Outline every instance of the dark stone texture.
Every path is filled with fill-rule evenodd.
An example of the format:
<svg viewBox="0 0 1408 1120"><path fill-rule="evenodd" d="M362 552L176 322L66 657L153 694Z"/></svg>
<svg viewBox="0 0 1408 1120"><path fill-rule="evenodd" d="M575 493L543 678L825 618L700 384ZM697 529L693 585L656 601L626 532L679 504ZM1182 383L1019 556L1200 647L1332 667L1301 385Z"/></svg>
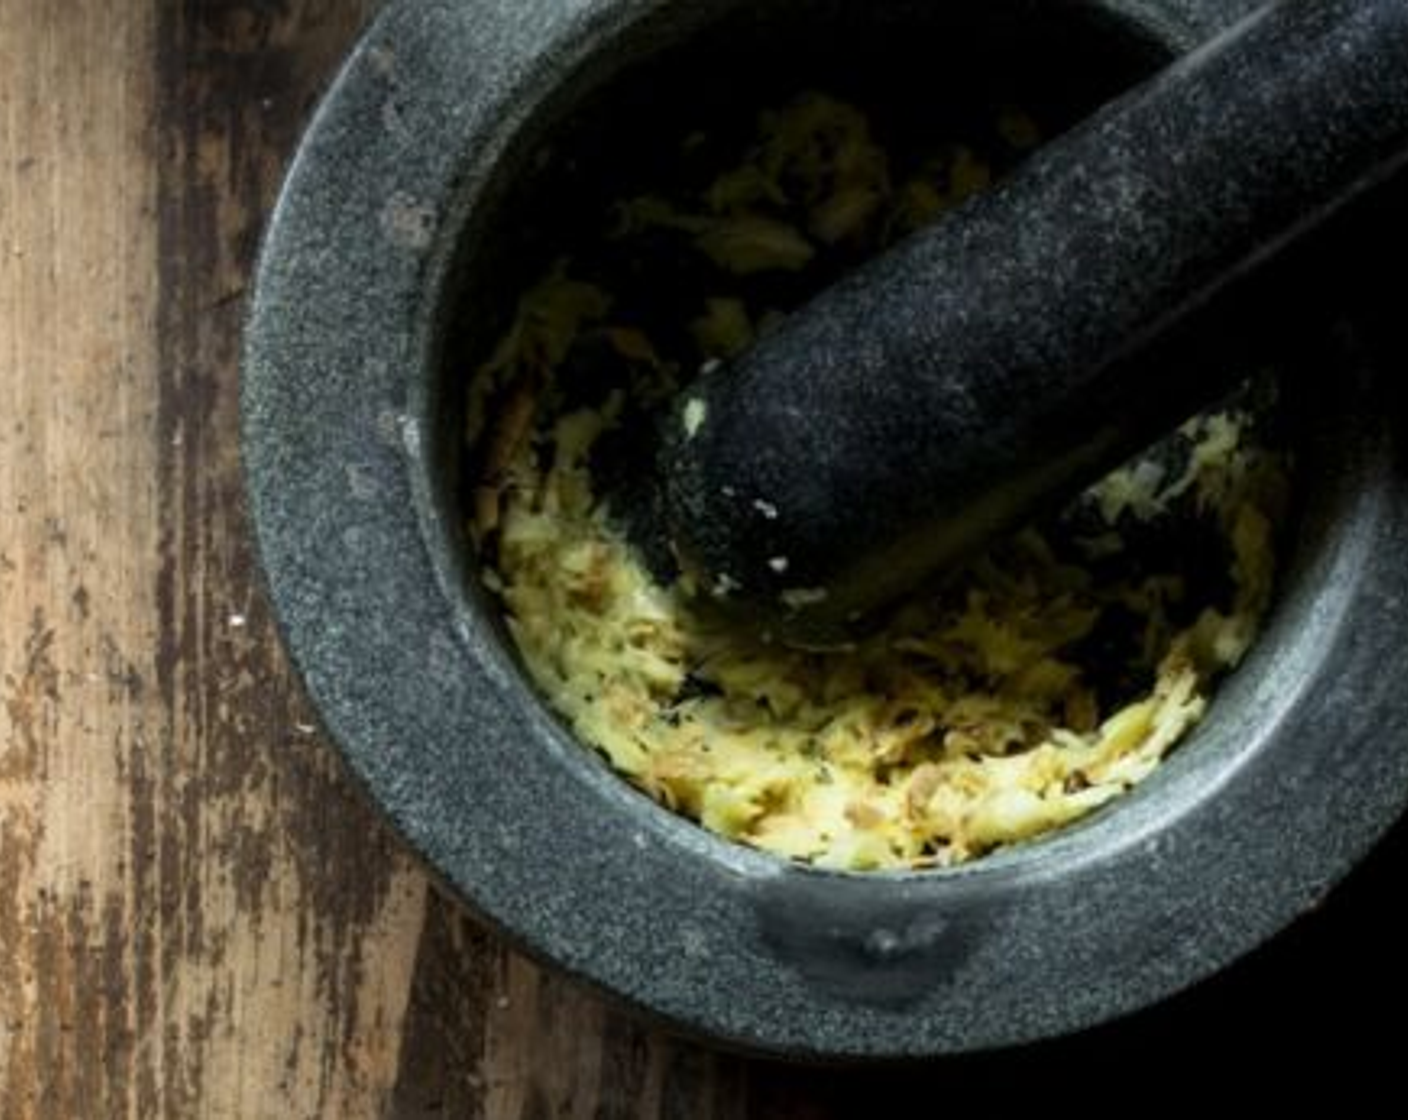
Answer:
<svg viewBox="0 0 1408 1120"><path fill-rule="evenodd" d="M668 536L705 587L725 587L735 608L801 638L836 638L850 619L882 606L1006 530L1052 509L1223 392L1246 370L1223 360L1188 360L1190 338L1215 304L1387 174L1408 156L1408 7L1396 0L1308 0L1266 8L1033 155L1009 181L848 277L799 311L742 358L695 382L667 432L660 474Z"/></svg>
<svg viewBox="0 0 1408 1120"><path fill-rule="evenodd" d="M789 1055L842 1059L921 1057L1061 1034L1140 1008L1224 967L1313 905L1401 812L1408 787L1408 698L1393 671L1408 618L1408 495L1396 459L1401 421L1385 403L1369 399L1375 340L1363 332L1321 339L1336 372L1318 433L1302 451L1313 486L1282 595L1264 638L1191 741L1139 791L1080 827L955 873L850 877L804 870L711 837L633 792L551 718L519 670L474 580L453 495L454 434L461 426L441 369L441 342L505 175L517 175L546 121L617 69L695 31L727 10L761 13L786 6L734 0L411 0L393 4L349 62L304 142L268 233L248 330L243 392L247 478L265 568L291 651L348 765L411 845L468 906L528 950L679 1027L729 1044ZM1211 36L1250 5L1186 0L1113 0L1058 9L1103 16L1180 51ZM847 10L897 25L962 6L878 2ZM1020 21L1032 4L981 5ZM806 4L813 17L846 5Z"/></svg>

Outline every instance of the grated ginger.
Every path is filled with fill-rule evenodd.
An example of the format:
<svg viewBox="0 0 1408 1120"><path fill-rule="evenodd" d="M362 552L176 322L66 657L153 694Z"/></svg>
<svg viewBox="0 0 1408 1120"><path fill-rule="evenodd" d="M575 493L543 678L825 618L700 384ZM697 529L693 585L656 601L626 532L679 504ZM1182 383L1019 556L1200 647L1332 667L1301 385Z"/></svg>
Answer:
<svg viewBox="0 0 1408 1120"><path fill-rule="evenodd" d="M1177 437L1188 450L1181 469L1140 460L1096 486L1068 516L997 545L946 585L899 608L881 630L840 651L794 651L721 620L687 583L659 584L638 560L595 491L595 457L636 407L674 393L689 372L737 353L786 309L771 305L767 277L821 269L839 244L877 249L991 180L996 169L970 145L956 145L904 174L890 163L859 110L816 94L762 116L754 147L688 196L628 200L605 239L614 258L637 244L700 257L702 285L678 323L647 322L587 254L557 264L522 300L514 321L471 385L469 427L477 458L471 530L528 672L575 733L649 796L724 836L793 859L853 871L954 865L1074 822L1142 781L1204 714L1217 679L1245 656L1273 590L1273 526L1286 488L1284 462L1254 439L1252 413L1234 408L1193 419ZM1166 520L1181 517L1226 570L1226 587L1208 589L1186 574L1182 546L1140 544ZM1016 151L1034 144L1034 124L1008 109L995 129ZM610 385L584 405L573 377L605 364Z"/></svg>

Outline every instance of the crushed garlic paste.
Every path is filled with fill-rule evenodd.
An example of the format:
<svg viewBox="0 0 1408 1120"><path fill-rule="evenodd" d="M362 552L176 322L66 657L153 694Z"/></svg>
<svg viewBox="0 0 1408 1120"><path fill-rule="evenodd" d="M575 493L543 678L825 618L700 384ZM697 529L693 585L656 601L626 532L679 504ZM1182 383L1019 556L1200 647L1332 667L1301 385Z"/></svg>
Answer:
<svg viewBox="0 0 1408 1120"><path fill-rule="evenodd" d="M633 552L600 494L613 438L671 395L704 365L729 358L832 277L973 193L1035 141L1036 126L1019 113L1000 113L990 135L902 165L875 141L868 119L849 105L812 93L761 117L751 148L718 157L689 187L633 198L617 208L598 239L559 262L522 299L512 324L470 386L472 536L527 669L553 708L620 773L660 802L726 837L793 859L850 871L951 866L1076 820L1142 781L1205 712L1214 683L1248 651L1273 588L1273 526L1284 507L1285 461L1261 439L1255 394L1191 421L1162 447L1102 481L1061 516L995 546L954 578L900 607L880 630L841 651L803 653L721 619L687 581L657 582ZM694 135L681 151L696 166L709 140Z"/></svg>

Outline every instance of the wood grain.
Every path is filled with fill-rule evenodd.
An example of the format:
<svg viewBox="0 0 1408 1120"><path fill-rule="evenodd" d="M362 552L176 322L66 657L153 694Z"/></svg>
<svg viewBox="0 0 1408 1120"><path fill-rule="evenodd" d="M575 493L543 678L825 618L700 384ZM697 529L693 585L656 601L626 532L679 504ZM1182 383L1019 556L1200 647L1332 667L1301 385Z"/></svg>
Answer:
<svg viewBox="0 0 1408 1120"><path fill-rule="evenodd" d="M6 3L3 7L5 275L3 498L7 514L0 632L4 898L18 900L0 924L0 1006L9 1031L0 1065L0 1115L277 1116L373 1114L388 1097L399 1062L397 1023L404 1011L426 885L344 785L286 669L250 564L237 458L237 345L243 287L264 210L299 118L363 14L343 6L285 16L270 4Z"/></svg>
<svg viewBox="0 0 1408 1120"><path fill-rule="evenodd" d="M153 463L156 275L154 254L143 243L155 206L155 165L148 155L151 79L126 67L125 57L149 51L152 21L92 4L51 6L0 3L0 305L0 510L0 979L0 1115L118 1115L136 1096L137 1054L152 1008L137 992L150 979L132 938L145 904L134 874L133 784L137 756L169 736L161 712L152 702L154 614L149 557L157 550L157 499Z"/></svg>
<svg viewBox="0 0 1408 1120"><path fill-rule="evenodd" d="M1238 1039L1258 1036L1307 1070L1333 1052L1369 1054L1380 1037L1358 1024L1360 1007L1401 1005L1408 983L1401 957L1408 921L1376 904L1399 889L1408 846L1401 831L1323 916L1170 1009L1029 1054L886 1072L818 1071L747 1061L670 1038L507 949L438 893L346 780L285 661L253 562L237 457L239 323L258 236L283 168L314 101L377 0L0 0L0 1119L146 1117L781 1118L872 1115L904 1098L940 1110L976 1090L992 1110L1027 1088L1094 1081L1112 1064L1156 1077L1163 1062L1248 1063Z"/></svg>

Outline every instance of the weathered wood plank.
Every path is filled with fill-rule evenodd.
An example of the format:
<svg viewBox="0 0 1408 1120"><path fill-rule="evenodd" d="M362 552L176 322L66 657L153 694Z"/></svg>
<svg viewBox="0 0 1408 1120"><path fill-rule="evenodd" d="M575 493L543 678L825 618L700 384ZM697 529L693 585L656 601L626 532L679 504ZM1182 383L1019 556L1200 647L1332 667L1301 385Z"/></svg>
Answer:
<svg viewBox="0 0 1408 1120"><path fill-rule="evenodd" d="M309 733L313 721L286 666L254 570L242 501L238 453L238 346L241 309L260 229L299 126L366 13L366 4L189 3L160 5L157 32L159 339L156 432L161 523L155 592L159 626L155 686L173 733L152 791L161 921L151 929L150 953L165 965L164 993L197 1015L203 1035L184 1057L190 1077L162 1080L168 1115L380 1115L398 1063L399 1031L423 906L424 881L349 789L325 746Z"/></svg>
<svg viewBox="0 0 1408 1120"><path fill-rule="evenodd" d="M300 119L365 14L355 5L71 3L56 5L0 2L0 207L4 234L0 265L0 507L0 1037L0 1116L381 1115L399 1061L399 1031L423 908L424 882L339 775L290 679L254 578L241 505L236 433L239 302L262 217Z"/></svg>
<svg viewBox="0 0 1408 1120"><path fill-rule="evenodd" d="M157 534L153 393L156 274L150 221L155 199L154 167L148 155L153 89L149 73L133 69L128 60L149 55L153 26L148 13L95 3L46 5L0 1L0 585L0 1117L132 1115L139 1064L155 1061L139 1049L133 925L144 900L136 887L130 795L135 756L167 734L160 712L149 700L153 673L153 589L148 577Z"/></svg>

